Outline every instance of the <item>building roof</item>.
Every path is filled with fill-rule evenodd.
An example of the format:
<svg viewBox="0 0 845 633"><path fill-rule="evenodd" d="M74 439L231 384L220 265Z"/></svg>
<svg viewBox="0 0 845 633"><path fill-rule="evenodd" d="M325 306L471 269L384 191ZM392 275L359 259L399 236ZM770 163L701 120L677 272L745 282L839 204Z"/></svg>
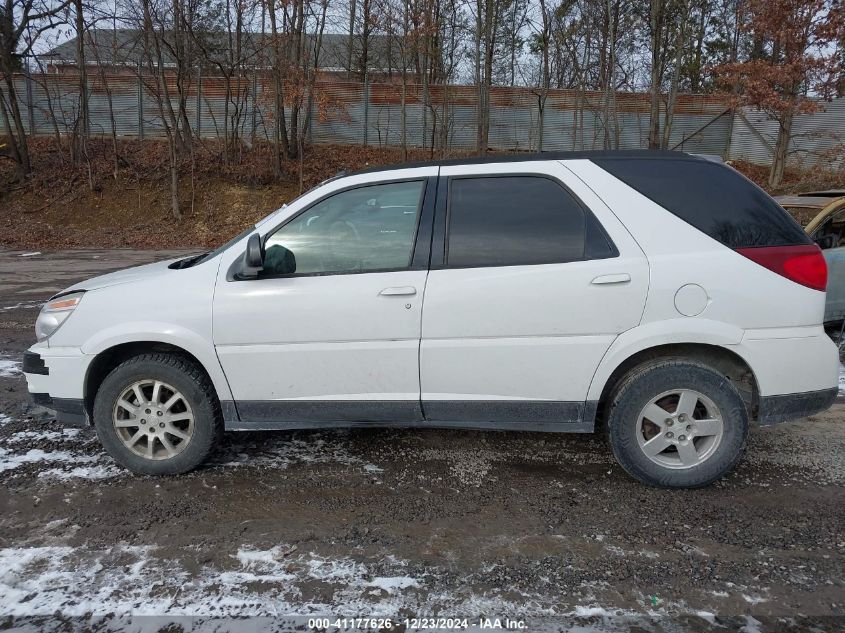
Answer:
<svg viewBox="0 0 845 633"><path fill-rule="evenodd" d="M88 63L121 66L135 66L146 63L142 31L134 29L91 29L85 36L85 57ZM372 71L396 68L400 48L394 37L382 35L370 35L368 43L368 69ZM323 70L347 70L350 39L347 34L323 34L319 66ZM242 38L243 64L247 66L266 66L270 64L270 33L244 32ZM229 33L218 31L201 33L204 48L212 59L226 60L227 56ZM77 64L77 38L72 38L42 55L46 62L56 64ZM352 72L361 67L362 36L354 35L352 39ZM165 64L173 64L175 60L168 46L163 46L161 50ZM316 36L309 33L306 38L307 49L313 50ZM201 63L200 51L197 47L193 65Z"/></svg>

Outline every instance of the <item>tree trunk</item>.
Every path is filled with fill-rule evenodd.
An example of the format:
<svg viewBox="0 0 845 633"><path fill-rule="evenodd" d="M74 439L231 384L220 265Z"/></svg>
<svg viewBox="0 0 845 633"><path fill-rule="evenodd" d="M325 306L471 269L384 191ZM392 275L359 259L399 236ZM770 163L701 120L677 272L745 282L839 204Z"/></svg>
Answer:
<svg viewBox="0 0 845 633"><path fill-rule="evenodd" d="M778 134L774 151L773 160L768 179L769 186L773 188L779 187L782 181L788 157L790 144L792 135L792 126L795 112L791 109L784 113L779 122Z"/></svg>
<svg viewBox="0 0 845 633"><path fill-rule="evenodd" d="M17 165L18 176L21 181L31 173L31 164L26 132L14 83L14 72L11 60L3 59L3 73L6 85L6 102L4 106L4 116L7 122L5 126L12 150L13 158ZM14 131L7 121L10 117L14 127Z"/></svg>
<svg viewBox="0 0 845 633"><path fill-rule="evenodd" d="M282 177L281 157L289 155L287 128L285 118L284 89L282 77L286 63L281 52L281 45L276 13L275 5L271 0L267 0L267 7L271 28L273 65L272 69L274 86L274 112L275 120L273 130L274 157L273 161L274 175L278 180Z"/></svg>
<svg viewBox="0 0 845 633"><path fill-rule="evenodd" d="M476 20L475 45L475 67L476 93L476 121L477 127L476 150L479 155L483 155L484 151L483 147L485 143L484 136L484 126L483 122L484 112L484 84L482 74L481 52L482 30L483 18L482 14L485 4L485 0L476 0L476 7L477 11Z"/></svg>
<svg viewBox="0 0 845 633"><path fill-rule="evenodd" d="M651 0L650 22L651 32L651 60L650 111L648 145L648 149L658 149L660 145L660 93L662 72L661 63L661 45L663 25L663 0Z"/></svg>
<svg viewBox="0 0 845 633"><path fill-rule="evenodd" d="M495 31L494 12L496 5L496 0L486 0L485 31L486 38L485 49L485 62L484 81L485 89L483 143L483 154L486 155L489 147L489 132L491 120L491 96L492 78L493 58L495 50Z"/></svg>
<svg viewBox="0 0 845 633"><path fill-rule="evenodd" d="M22 182L28 173L23 171L23 158L16 137L12 134L9 115L6 105L5 95L0 90L0 114L2 117L4 127L7 131L9 140L10 154L12 159L15 163L17 168L18 180Z"/></svg>
<svg viewBox="0 0 845 633"><path fill-rule="evenodd" d="M171 181L171 212L175 220L181 220L181 215L179 193L179 183L178 160L176 142L171 133L169 136L169 154Z"/></svg>
<svg viewBox="0 0 845 633"><path fill-rule="evenodd" d="M618 5L611 4L611 0L606 0L606 10L609 20L607 34L608 48L607 59L607 69L605 73L605 82L603 86L603 109L604 117L603 126L604 130L603 149L611 149L614 143L611 136L612 124L615 120L615 103L613 96L615 84L616 45L618 21Z"/></svg>
<svg viewBox="0 0 845 633"><path fill-rule="evenodd" d="M74 163L79 164L88 160L89 106L87 79L87 71L84 46L85 30L82 0L75 0L74 5L76 35L77 39L76 52L77 56L78 90L79 105L76 119L74 123L71 151Z"/></svg>
<svg viewBox="0 0 845 633"><path fill-rule="evenodd" d="M353 71L354 37L355 21L357 2L359 0L350 0L350 6L348 39L347 62L347 73L351 74Z"/></svg>
<svg viewBox="0 0 845 633"><path fill-rule="evenodd" d="M407 75L408 59L408 36L410 28L409 21L409 11L408 2L403 2L403 25L401 51L401 124L401 144L403 161L408 161L407 128L407 89L408 79Z"/></svg>
<svg viewBox="0 0 845 633"><path fill-rule="evenodd" d="M695 93L700 92L702 83L702 62L703 56L704 40L707 33L707 21L710 4L707 2L701 2L700 7L700 14L696 36L693 66L690 75L690 92Z"/></svg>
<svg viewBox="0 0 845 633"><path fill-rule="evenodd" d="M678 91L683 52L684 39L686 32L686 22L688 15L687 4L683 9L682 9L675 41L675 57L665 115L661 146L662 149L668 149L673 121L675 105Z"/></svg>

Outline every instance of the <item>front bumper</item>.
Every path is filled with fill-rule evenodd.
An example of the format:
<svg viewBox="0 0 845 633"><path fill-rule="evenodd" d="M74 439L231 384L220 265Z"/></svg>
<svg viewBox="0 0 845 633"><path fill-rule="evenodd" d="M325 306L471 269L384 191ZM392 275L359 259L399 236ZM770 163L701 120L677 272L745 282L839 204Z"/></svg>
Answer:
<svg viewBox="0 0 845 633"><path fill-rule="evenodd" d="M762 426L772 425L787 421L806 417L826 410L832 406L838 396L838 387L801 393L765 396L760 396L758 414L758 423Z"/></svg>
<svg viewBox="0 0 845 633"><path fill-rule="evenodd" d="M49 393L30 393L30 401L34 404L55 411L57 421L61 424L74 427L84 427L89 425L88 416L82 399L52 398Z"/></svg>
<svg viewBox="0 0 845 633"><path fill-rule="evenodd" d="M84 405L83 394L84 379L90 358L81 353L78 349L67 349L55 350L36 347L24 352L22 370L27 381L31 403L56 411L57 422L70 426L86 426L89 422L87 412Z"/></svg>

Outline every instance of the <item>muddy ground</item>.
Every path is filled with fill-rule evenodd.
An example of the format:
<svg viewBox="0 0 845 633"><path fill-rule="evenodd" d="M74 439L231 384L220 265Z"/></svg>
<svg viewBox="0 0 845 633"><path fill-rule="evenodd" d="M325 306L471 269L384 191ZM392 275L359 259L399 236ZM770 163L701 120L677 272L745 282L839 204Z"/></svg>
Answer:
<svg viewBox="0 0 845 633"><path fill-rule="evenodd" d="M531 630L625 630L633 626L655 631L696 630L841 630L845 625L845 403L813 418L752 432L745 460L732 475L705 490L661 491L631 481L614 463L602 437L433 430L374 430L227 434L218 455L205 467L186 476L158 479L131 477L104 454L91 430L61 429L46 411L28 407L19 356L34 340L32 327L41 302L53 292L93 274L166 257L171 253L121 250L33 254L0 250L0 628L191 630L233 622L219 617L264 616L262 627L307 629L307 620L281 620L288 615L461 616L477 628L480 616L512 618Z"/></svg>

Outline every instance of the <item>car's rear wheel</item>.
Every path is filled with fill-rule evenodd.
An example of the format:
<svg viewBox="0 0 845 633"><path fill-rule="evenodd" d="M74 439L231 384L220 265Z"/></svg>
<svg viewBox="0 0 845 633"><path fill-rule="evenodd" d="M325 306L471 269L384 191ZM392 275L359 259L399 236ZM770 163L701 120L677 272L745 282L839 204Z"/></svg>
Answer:
<svg viewBox="0 0 845 633"><path fill-rule="evenodd" d="M649 363L635 369L624 378L611 394L607 429L610 443L617 461L630 475L647 484L666 487L697 487L709 484L730 472L742 456L748 431L748 414L742 398L730 380L709 366L696 362L677 359L667 359Z"/></svg>
<svg viewBox="0 0 845 633"><path fill-rule="evenodd" d="M222 415L213 387L204 372L188 359L170 354L146 354L133 357L118 365L102 382L95 398L94 409L94 423L101 442L109 454L119 463L136 474L151 475L169 475L187 472L202 463L214 449L222 429Z"/></svg>

